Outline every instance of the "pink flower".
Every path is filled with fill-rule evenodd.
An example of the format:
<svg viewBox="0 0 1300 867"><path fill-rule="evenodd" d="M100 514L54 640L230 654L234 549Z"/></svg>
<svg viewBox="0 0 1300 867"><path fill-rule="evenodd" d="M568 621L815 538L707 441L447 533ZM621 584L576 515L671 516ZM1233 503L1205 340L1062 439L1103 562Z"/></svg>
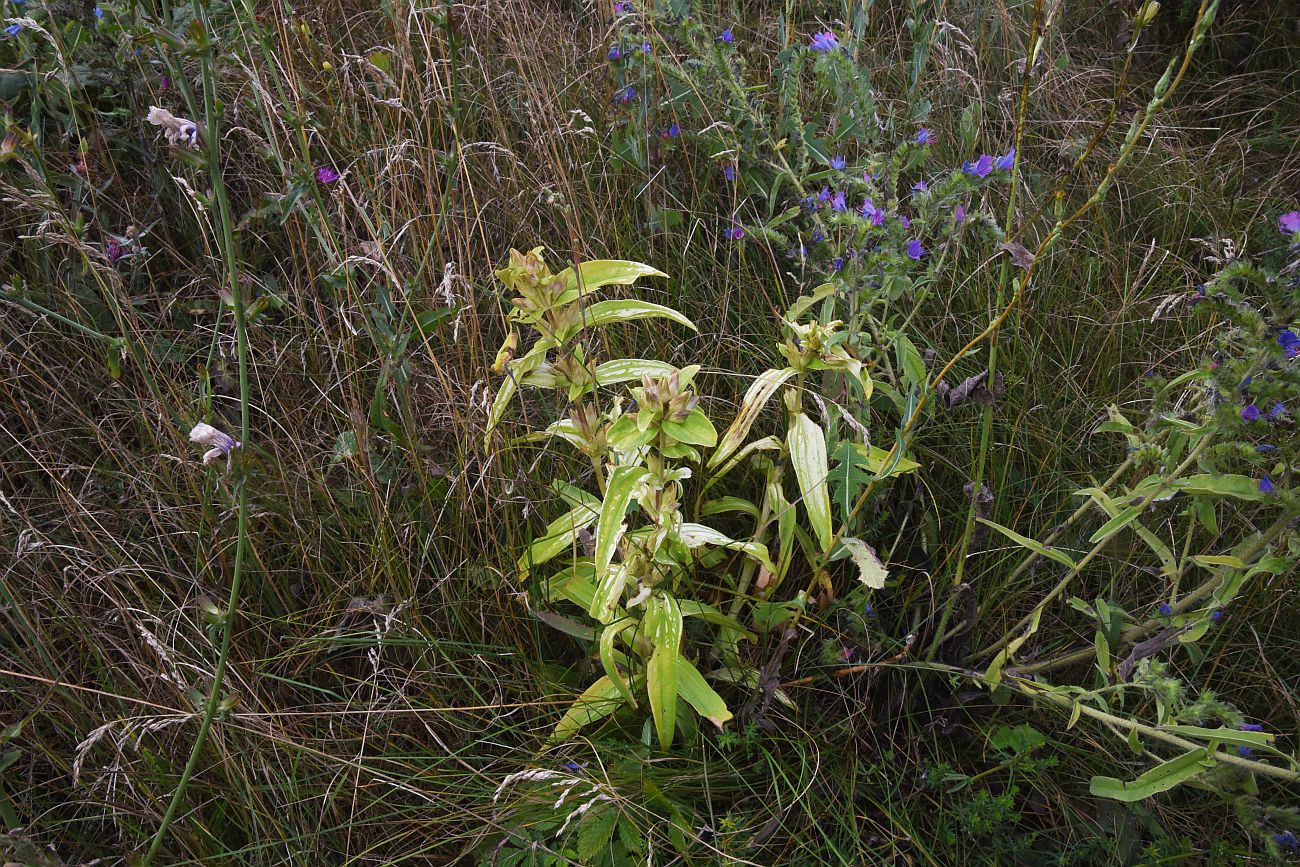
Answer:
<svg viewBox="0 0 1300 867"><path fill-rule="evenodd" d="M1279 227L1282 232L1286 234L1293 234L1300 233L1300 209L1281 215L1279 219Z"/></svg>
<svg viewBox="0 0 1300 867"><path fill-rule="evenodd" d="M341 179L341 175L333 166L326 165L318 167L315 171L315 177L318 183L325 185L329 185L335 183Z"/></svg>

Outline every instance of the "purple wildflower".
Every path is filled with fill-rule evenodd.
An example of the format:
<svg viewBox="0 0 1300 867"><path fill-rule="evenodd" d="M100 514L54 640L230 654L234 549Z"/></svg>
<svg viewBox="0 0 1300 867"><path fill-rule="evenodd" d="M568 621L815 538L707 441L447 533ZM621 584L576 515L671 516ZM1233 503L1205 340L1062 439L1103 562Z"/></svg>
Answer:
<svg viewBox="0 0 1300 867"><path fill-rule="evenodd" d="M1263 443L1256 445L1255 450L1260 454L1265 454L1277 450L1277 446L1272 444Z"/></svg>
<svg viewBox="0 0 1300 867"><path fill-rule="evenodd" d="M831 264L831 268L833 272L837 272L842 269L845 263L845 260L843 256L834 258Z"/></svg>
<svg viewBox="0 0 1300 867"><path fill-rule="evenodd" d="M1240 756L1244 758L1250 757L1253 753L1253 749L1244 745L1237 745L1237 751Z"/></svg>
<svg viewBox="0 0 1300 867"><path fill-rule="evenodd" d="M915 142L919 145L925 145L929 143L930 139L930 131L926 128L922 128L916 133Z"/></svg>
<svg viewBox="0 0 1300 867"><path fill-rule="evenodd" d="M831 202L831 210L835 213L842 213L846 211L847 207L845 193L841 191L837 191L834 195Z"/></svg>
<svg viewBox="0 0 1300 867"><path fill-rule="evenodd" d="M675 138L680 136L680 127L678 123L674 122L666 131L664 135L669 138Z"/></svg>
<svg viewBox="0 0 1300 867"><path fill-rule="evenodd" d="M1273 841L1279 845L1288 849L1293 853L1300 851L1300 842L1292 831L1286 831L1272 836Z"/></svg>
<svg viewBox="0 0 1300 867"><path fill-rule="evenodd" d="M636 98L637 94L633 86L632 85L628 85L619 91L616 96L617 100L625 104L629 103Z"/></svg>
<svg viewBox="0 0 1300 867"><path fill-rule="evenodd" d="M607 57L610 62L615 62L621 59L622 55L621 49L617 46L612 46L609 50Z"/></svg>
<svg viewBox="0 0 1300 867"><path fill-rule="evenodd" d="M1300 210L1284 213L1279 218L1279 228L1285 234L1295 234L1300 232Z"/></svg>
<svg viewBox="0 0 1300 867"><path fill-rule="evenodd" d="M1240 417L1247 422L1253 422L1258 420L1261 416L1261 412L1257 406L1253 402L1240 409Z"/></svg>
<svg viewBox="0 0 1300 867"><path fill-rule="evenodd" d="M900 214L898 217L899 222L903 228L910 229L911 225L910 219L905 215Z"/></svg>
<svg viewBox="0 0 1300 867"><path fill-rule="evenodd" d="M906 250L908 257L914 260L920 260L924 254L924 249L919 240L912 239L908 241Z"/></svg>
<svg viewBox="0 0 1300 867"><path fill-rule="evenodd" d="M876 210L871 216L871 224L874 226L879 227L884 225L886 218L885 212L882 210Z"/></svg>
<svg viewBox="0 0 1300 867"><path fill-rule="evenodd" d="M736 226L729 228L725 231L725 236L731 240L739 240L744 238L745 234L744 227L737 225Z"/></svg>
<svg viewBox="0 0 1300 867"><path fill-rule="evenodd" d="M317 167L315 171L315 177L318 183L325 185L334 184L342 178L340 174L333 166L325 165Z"/></svg>
<svg viewBox="0 0 1300 867"><path fill-rule="evenodd" d="M846 161L842 156L837 154L830 159L830 167L834 170L839 171L844 169L846 165Z"/></svg>
<svg viewBox="0 0 1300 867"><path fill-rule="evenodd" d="M566 770L575 773L581 770L583 766L572 760L568 760L561 767Z"/></svg>
<svg viewBox="0 0 1300 867"><path fill-rule="evenodd" d="M1277 342L1282 348L1287 358L1295 358L1300 352L1300 337L1292 329L1283 329L1277 337Z"/></svg>
<svg viewBox="0 0 1300 867"><path fill-rule="evenodd" d="M1221 620L1225 613L1221 610L1216 609L1210 613L1210 619L1216 622Z"/></svg>
<svg viewBox="0 0 1300 867"><path fill-rule="evenodd" d="M733 44L734 40L733 32L731 28L728 28L723 30L718 39L722 43L729 45Z"/></svg>
<svg viewBox="0 0 1300 867"><path fill-rule="evenodd" d="M9 37L16 36L23 29L23 25L19 24L14 24L4 28L3 32Z"/></svg>
<svg viewBox="0 0 1300 867"><path fill-rule="evenodd" d="M734 182L736 175L736 167L730 163L723 166L723 173L726 180L730 182Z"/></svg>
<svg viewBox="0 0 1300 867"><path fill-rule="evenodd" d="M1158 608L1158 612L1160 616L1167 617L1171 616L1173 613L1173 609L1167 602L1161 602Z"/></svg>
<svg viewBox="0 0 1300 867"><path fill-rule="evenodd" d="M652 47L650 41L643 41L641 48L641 53L648 54L652 53Z"/></svg>
<svg viewBox="0 0 1300 867"><path fill-rule="evenodd" d="M924 192L928 191L928 184L924 180L920 180L911 188L916 192Z"/></svg>
<svg viewBox="0 0 1300 867"><path fill-rule="evenodd" d="M1263 732L1263 728L1262 724L1248 723L1242 723L1239 727L1240 730L1246 732Z"/></svg>
<svg viewBox="0 0 1300 867"><path fill-rule="evenodd" d="M823 53L828 53L839 47L838 39L833 32L827 31L814 34L811 40L811 48L816 51Z"/></svg>
<svg viewBox="0 0 1300 867"><path fill-rule="evenodd" d="M824 233L819 229L814 229L810 237L811 244L818 244L825 240Z"/></svg>
<svg viewBox="0 0 1300 867"><path fill-rule="evenodd" d="M615 15L621 15L627 13L627 3L623 2L615 2L614 7L614 11Z"/></svg>
<svg viewBox="0 0 1300 867"><path fill-rule="evenodd" d="M189 437L191 442L198 443L209 447L208 451L203 455L202 462L207 465L223 457L227 460L228 471L232 463L234 450L240 448L242 444L227 434L205 423L197 423L190 432Z"/></svg>
<svg viewBox="0 0 1300 867"><path fill-rule="evenodd" d="M995 163L995 168L999 170L1009 170L1013 167L1015 159L1016 150L1013 146L1007 154L997 157Z"/></svg>
<svg viewBox="0 0 1300 867"><path fill-rule="evenodd" d="M171 80L169 76L163 75L160 80L160 91L168 91L171 87Z"/></svg>
<svg viewBox="0 0 1300 867"><path fill-rule="evenodd" d="M126 255L126 248L115 238L109 236L104 245L104 252L106 257L110 263L115 263Z"/></svg>
<svg viewBox="0 0 1300 867"><path fill-rule="evenodd" d="M1286 412L1286 408L1283 402L1277 400L1268 411L1268 415L1270 419L1275 419Z"/></svg>
<svg viewBox="0 0 1300 867"><path fill-rule="evenodd" d="M991 155L985 154L981 154L977 161L973 164L968 161L963 164L963 171L968 174L976 177L982 179L986 177L993 171L994 165L994 159Z"/></svg>
<svg viewBox="0 0 1300 867"><path fill-rule="evenodd" d="M1276 494L1276 489L1269 476L1266 473L1259 481L1258 485L1260 493L1267 495L1271 495Z"/></svg>
<svg viewBox="0 0 1300 867"><path fill-rule="evenodd" d="M872 198L866 198L860 209L861 216L864 218L869 218L874 216L877 212Z"/></svg>
<svg viewBox="0 0 1300 867"><path fill-rule="evenodd" d="M824 187L822 191L818 195L818 202L823 204L831 200L831 192L829 187Z"/></svg>
<svg viewBox="0 0 1300 867"><path fill-rule="evenodd" d="M954 218L956 223L960 223L964 221L966 217L966 208L962 205L957 205L954 210Z"/></svg>

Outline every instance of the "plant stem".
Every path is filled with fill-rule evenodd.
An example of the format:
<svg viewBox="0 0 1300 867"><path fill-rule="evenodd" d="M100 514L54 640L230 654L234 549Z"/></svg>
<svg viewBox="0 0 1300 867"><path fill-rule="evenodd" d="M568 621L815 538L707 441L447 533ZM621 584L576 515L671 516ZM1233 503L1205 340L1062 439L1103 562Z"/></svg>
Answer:
<svg viewBox="0 0 1300 867"><path fill-rule="evenodd" d="M209 172L219 212L222 259L233 303L237 343L241 442L246 447L250 437L247 332L244 301L239 279L239 273L229 201L221 173L219 107L217 103L216 80L212 67L212 50L204 51L202 63ZM220 701L231 648L234 620L238 610L247 537L247 478L242 467L237 482L237 512L236 543L229 594L222 629L222 639L198 734L159 827L140 863L140 867L148 867L158 853L179 807L203 749ZM208 21L199 0L193 0L194 17L207 29Z"/></svg>

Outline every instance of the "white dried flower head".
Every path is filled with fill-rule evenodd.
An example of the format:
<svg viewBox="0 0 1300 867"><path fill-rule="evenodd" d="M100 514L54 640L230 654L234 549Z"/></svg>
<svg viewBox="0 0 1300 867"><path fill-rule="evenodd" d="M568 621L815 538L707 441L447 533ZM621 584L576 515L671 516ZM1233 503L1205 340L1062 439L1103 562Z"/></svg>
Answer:
<svg viewBox="0 0 1300 867"><path fill-rule="evenodd" d="M191 430L189 436L190 441L210 447L208 451L203 455L202 461L206 465L225 457L227 462L227 470L230 469L233 456L233 450L241 447L242 443L225 433L205 423L198 423Z"/></svg>
<svg viewBox="0 0 1300 867"><path fill-rule="evenodd" d="M198 149L198 127L193 121L175 116L166 109L156 106L151 106L147 119L152 124L162 127L168 143L174 146L184 144L192 149Z"/></svg>

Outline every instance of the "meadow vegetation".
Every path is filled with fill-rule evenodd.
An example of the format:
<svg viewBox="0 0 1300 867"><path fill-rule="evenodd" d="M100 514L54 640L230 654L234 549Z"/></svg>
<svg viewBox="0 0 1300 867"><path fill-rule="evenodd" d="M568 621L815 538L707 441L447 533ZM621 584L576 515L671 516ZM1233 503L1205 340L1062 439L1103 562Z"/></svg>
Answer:
<svg viewBox="0 0 1300 867"><path fill-rule="evenodd" d="M352 3L0 0L0 855L17 864L1271 864L1300 858L1300 628L1295 613L1300 552L1300 19L1290 1L830 0Z"/></svg>

